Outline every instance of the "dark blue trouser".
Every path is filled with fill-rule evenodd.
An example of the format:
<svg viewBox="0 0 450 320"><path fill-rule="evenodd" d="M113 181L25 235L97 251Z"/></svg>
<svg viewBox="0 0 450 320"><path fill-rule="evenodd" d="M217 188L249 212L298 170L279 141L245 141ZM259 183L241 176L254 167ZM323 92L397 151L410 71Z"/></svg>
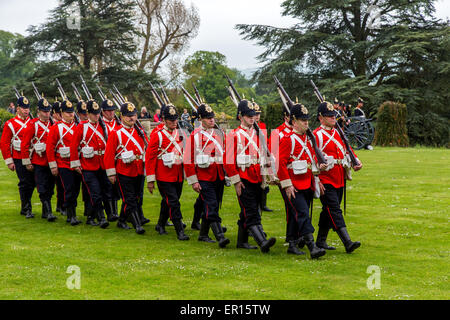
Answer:
<svg viewBox="0 0 450 320"><path fill-rule="evenodd" d="M34 165L34 170L36 186L41 201L50 201L54 193L55 179L51 172L50 168L47 166Z"/></svg>
<svg viewBox="0 0 450 320"><path fill-rule="evenodd" d="M286 232L286 240L289 241L295 240L302 236L310 233L314 233L314 228L311 223L309 216L309 209L313 195L312 190L296 190L294 198L288 199L288 198L284 189L282 191L282 195L285 202L287 211L286 212L287 227Z"/></svg>
<svg viewBox="0 0 450 320"><path fill-rule="evenodd" d="M139 175L135 177L131 177L119 174L117 174L117 181L122 199L122 203L125 215L127 218L131 212L137 212L141 195L143 192L143 180L145 179L143 175Z"/></svg>
<svg viewBox="0 0 450 320"><path fill-rule="evenodd" d="M202 218L209 222L221 222L221 219L219 215L219 207L222 201L223 194L224 190L225 181L219 179L214 182L204 181L199 181L201 188L200 196L202 201L203 207L203 211Z"/></svg>
<svg viewBox="0 0 450 320"><path fill-rule="evenodd" d="M79 195L80 191L81 180L81 175L77 173L77 172L67 168L58 168L59 174L64 191L64 202L63 209L66 209L70 207L77 207L77 199Z"/></svg>
<svg viewBox="0 0 450 320"><path fill-rule="evenodd" d="M83 170L82 173L83 182L87 190L89 197L90 204L95 212L103 209L103 201L110 201L112 194L112 186L107 177L105 170L99 170L93 171Z"/></svg>
<svg viewBox="0 0 450 320"><path fill-rule="evenodd" d="M165 211L168 213L169 217L172 221L177 220L181 220L182 216L179 199L180 199L182 192L183 182L167 182L157 181L158 189L163 199L165 207ZM161 209L161 214L163 211Z"/></svg>
<svg viewBox="0 0 450 320"><path fill-rule="evenodd" d="M342 200L344 188L335 188L329 184L324 184L325 190L324 195L320 197L322 205L322 210L320 214L319 223L319 227L327 230L331 228L335 231L343 227L346 227L341 208L340 209L340 204Z"/></svg>
<svg viewBox="0 0 450 320"><path fill-rule="evenodd" d="M26 202L31 201L32 196L35 186L34 173L26 169L26 166L23 165L21 159L13 159L17 176L19 180L18 186L19 190L20 198L22 202Z"/></svg>
<svg viewBox="0 0 450 320"><path fill-rule="evenodd" d="M253 225L257 225L261 224L260 206L262 193L261 185L258 183L252 183L244 179L241 179L242 183L244 184L245 188L243 188L242 193L240 197L238 197L239 204L241 208L240 217L238 224L246 229Z"/></svg>

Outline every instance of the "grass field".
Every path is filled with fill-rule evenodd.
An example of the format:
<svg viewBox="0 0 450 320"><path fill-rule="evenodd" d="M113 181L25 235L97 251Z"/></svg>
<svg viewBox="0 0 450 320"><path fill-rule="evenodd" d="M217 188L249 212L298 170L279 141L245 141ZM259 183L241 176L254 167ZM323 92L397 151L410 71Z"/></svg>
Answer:
<svg viewBox="0 0 450 320"><path fill-rule="evenodd" d="M40 218L41 208L36 192L33 197L33 208L36 218L28 220L19 215L20 204L15 173L9 171L3 164L0 169L0 237L0 299L449 299L450 289L448 276L449 264L450 151L443 149L424 149L376 148L372 151L358 151L359 156L364 164L363 170L354 174L353 181L349 183L346 221L351 238L362 242L362 246L352 254L347 254L337 235L331 232L328 242L338 248L318 260L312 261L306 256L286 255L284 206L277 187L270 190L268 206L276 210L272 213L264 213L262 218L266 234L277 237L277 242L269 254L263 254L258 250L236 250L238 206L233 188L226 188L221 214L231 242L227 249L219 249L217 245L197 241L198 231L190 230L195 193L186 183L183 191L182 210L191 241L177 241L173 227L168 227L169 235L161 237L153 230L159 214L159 194L150 195L147 191L144 200L144 213L151 221L144 236L116 228L115 223L105 230L84 224L71 228L59 214L57 222L49 223ZM67 268L72 265L79 266L81 274L81 289L69 290L66 285L68 277ZM367 273L368 266L380 267L380 289L368 290L367 281L371 274ZM321 201L315 200L314 205L313 226L317 225ZM81 200L77 215L82 216Z"/></svg>

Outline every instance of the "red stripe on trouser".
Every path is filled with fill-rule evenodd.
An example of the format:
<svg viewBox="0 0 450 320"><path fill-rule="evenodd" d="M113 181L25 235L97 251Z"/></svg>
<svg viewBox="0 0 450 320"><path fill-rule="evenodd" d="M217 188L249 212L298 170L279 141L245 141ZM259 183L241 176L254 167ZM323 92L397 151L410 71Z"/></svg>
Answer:
<svg viewBox="0 0 450 320"><path fill-rule="evenodd" d="M327 210L331 219L332 222L335 228L336 231L337 229L336 225L333 219L330 211L328 206L327 205Z"/></svg>
<svg viewBox="0 0 450 320"><path fill-rule="evenodd" d="M168 198L164 192L163 191L164 195L164 196L162 197L166 199L166 203L169 209L169 217L171 221L172 219L171 210L172 210L169 204Z"/></svg>
<svg viewBox="0 0 450 320"><path fill-rule="evenodd" d="M206 205L206 219L208 219L208 214L209 212L208 205L204 200L203 196L201 194L200 196L202 200Z"/></svg>
<svg viewBox="0 0 450 320"><path fill-rule="evenodd" d="M121 186L120 182L118 178L118 177L117 175L117 180L122 197L122 200L125 205L124 206L124 213L126 213L126 210L127 204L125 200L125 199Z"/></svg>
<svg viewBox="0 0 450 320"><path fill-rule="evenodd" d="M61 184L63 188L64 192L64 204L66 201L66 191L63 180L60 173L59 175L58 173L59 179L60 177Z"/></svg>
<svg viewBox="0 0 450 320"><path fill-rule="evenodd" d="M88 192L90 200L92 206L94 207L94 205L90 191L88 185L85 181L83 174L81 174L82 180Z"/></svg>
<svg viewBox="0 0 450 320"><path fill-rule="evenodd" d="M295 212L295 216L297 222L298 220L298 213L296 209L288 197L286 196L291 206L294 210Z"/></svg>

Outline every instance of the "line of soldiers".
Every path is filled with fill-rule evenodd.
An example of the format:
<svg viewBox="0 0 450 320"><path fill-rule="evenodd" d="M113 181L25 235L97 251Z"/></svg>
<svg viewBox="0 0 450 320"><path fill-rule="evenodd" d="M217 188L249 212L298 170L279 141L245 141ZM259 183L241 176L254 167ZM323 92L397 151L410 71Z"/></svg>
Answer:
<svg viewBox="0 0 450 320"><path fill-rule="evenodd" d="M317 164L317 155L307 134L309 113L303 104L294 104L285 115L285 122L272 132L269 143L262 123L256 123L257 116L261 111L257 104L245 99L239 100L237 118L241 124L226 136L216 125L212 108L204 102L199 103L196 112L201 125L189 135L178 127L178 112L171 103L161 105L162 123L150 133L149 138L137 128L137 110L134 104L125 100L120 106L120 124L114 117L115 103L107 98L99 105L95 100L79 101L78 117L72 103L67 99L53 105L53 120L50 116L51 106L45 98L38 101L38 117L31 120L29 116L29 101L22 95L18 100L17 116L6 123L1 138L1 150L7 166L18 174L22 214L32 219L31 198L35 185L42 203L42 217L53 222L56 218L50 205L55 183L61 186L58 190L58 210L67 215L67 222L74 226L80 223L76 214L77 200L82 184L85 189L85 212L88 224L108 228L109 222L116 221L119 228L130 229L126 222L131 222L137 234L145 234L144 224L150 221L143 216L142 206L145 181L149 192L153 194L156 184L161 197L160 215L155 230L162 235L167 234L165 228L171 219L179 240L188 240L179 203L185 179L198 195L196 213L201 215L199 241L216 242L209 237L210 228L220 247L224 248L230 243L219 213L222 201L226 175L234 186L240 208L238 227L237 248L257 249L248 243L249 235L253 237L262 252L267 253L277 240L267 235L262 226L260 205L268 183L277 183L285 202L287 227L286 240L289 244L288 253L299 255L304 254L300 249L306 244L312 259L325 255L326 250L335 250L325 242L330 229L336 231L349 254L360 246L360 242L353 242L348 234L340 206L344 190L346 176L351 166L347 160L348 151L335 128L336 115L332 104L323 101L318 108L318 117L321 124L314 132L314 139L327 159L326 163ZM313 238L314 229L309 214L314 194L322 203L317 240ZM123 201L119 217L117 208L118 197ZM363 168L360 160L354 171Z"/></svg>

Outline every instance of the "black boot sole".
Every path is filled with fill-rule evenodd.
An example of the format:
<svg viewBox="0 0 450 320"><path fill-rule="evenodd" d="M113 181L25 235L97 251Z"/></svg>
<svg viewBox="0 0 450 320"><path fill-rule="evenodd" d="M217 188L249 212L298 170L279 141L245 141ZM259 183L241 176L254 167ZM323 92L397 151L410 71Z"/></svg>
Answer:
<svg viewBox="0 0 450 320"><path fill-rule="evenodd" d="M214 243L217 242L212 239L208 237L199 237L198 240L199 241L210 243Z"/></svg>
<svg viewBox="0 0 450 320"><path fill-rule="evenodd" d="M326 253L326 251L324 250L317 253L318 254L311 255L311 259L316 259L320 257L325 255Z"/></svg>
<svg viewBox="0 0 450 320"><path fill-rule="evenodd" d="M299 255L305 255L305 252L297 250L292 250L288 249L287 252L288 254Z"/></svg>
<svg viewBox="0 0 450 320"><path fill-rule="evenodd" d="M258 249L258 247L256 246L252 246L247 243L246 245L242 244L235 246L239 249L246 249L250 250L254 249Z"/></svg>
<svg viewBox="0 0 450 320"><path fill-rule="evenodd" d="M219 242L219 247L221 248L225 248L230 242L230 240L226 238L224 239L223 240Z"/></svg>
<svg viewBox="0 0 450 320"><path fill-rule="evenodd" d="M261 246L261 250L264 254L265 253L269 252L271 247L276 243L276 239L274 238L270 238Z"/></svg>
<svg viewBox="0 0 450 320"><path fill-rule="evenodd" d="M353 242L351 246L347 248L346 246L346 251L347 253L351 253L362 245L361 244L360 242Z"/></svg>

